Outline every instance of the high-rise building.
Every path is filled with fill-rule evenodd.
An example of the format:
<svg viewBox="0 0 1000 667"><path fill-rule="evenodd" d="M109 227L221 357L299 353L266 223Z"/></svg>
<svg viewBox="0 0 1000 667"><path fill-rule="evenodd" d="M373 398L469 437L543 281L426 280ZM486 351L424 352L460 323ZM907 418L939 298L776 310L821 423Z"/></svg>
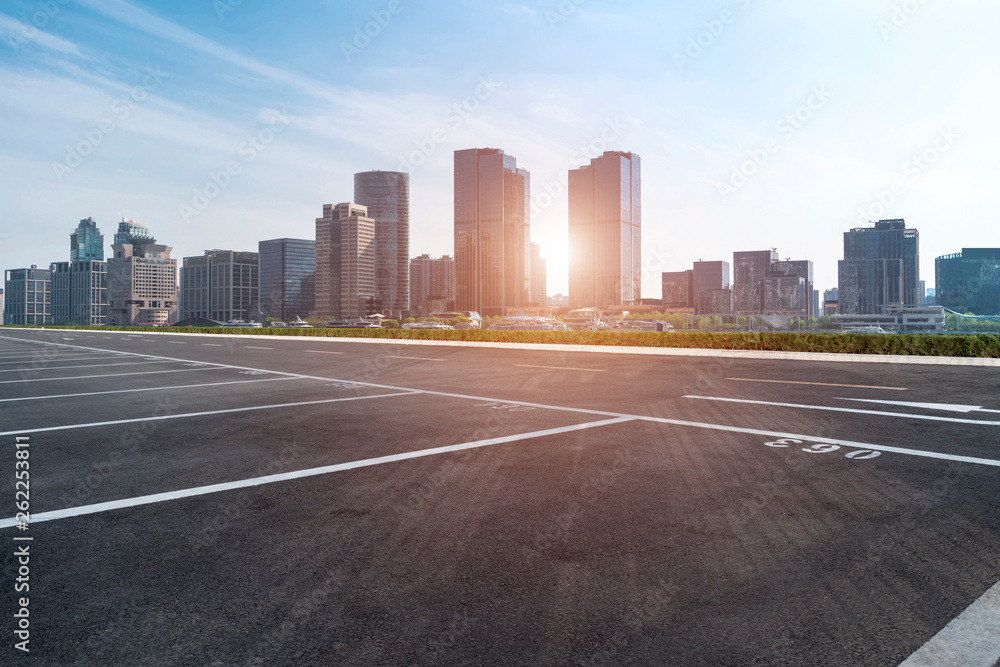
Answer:
<svg viewBox="0 0 1000 667"><path fill-rule="evenodd" d="M104 238L94 221L89 217L80 221L78 227L71 235L71 251L70 262L104 261L104 248L103 244Z"/></svg>
<svg viewBox="0 0 1000 667"><path fill-rule="evenodd" d="M499 149L487 148L454 151L454 197L456 310L480 313L485 316L506 315L506 309L523 307L528 303L530 295L530 203L530 174L525 170L517 168L516 159Z"/></svg>
<svg viewBox="0 0 1000 667"><path fill-rule="evenodd" d="M455 278L454 273L455 263L454 259L446 255L438 259L431 258L427 253L410 260L410 310L427 315L433 312L445 312L455 310ZM433 302L434 307L428 307L428 302Z"/></svg>
<svg viewBox="0 0 1000 667"><path fill-rule="evenodd" d="M707 291L719 292L730 289L730 264L725 261L698 261L693 264L692 281L692 287L694 298L693 305L697 310L698 314L727 314L729 310L716 310L720 303L726 303L724 295L712 295L706 303L711 305L712 310L704 310L702 306L701 293Z"/></svg>
<svg viewBox="0 0 1000 667"><path fill-rule="evenodd" d="M780 260L777 250L734 252L734 308L737 315L777 315L797 317L811 317L815 313L814 302L813 262L806 260Z"/></svg>
<svg viewBox="0 0 1000 667"><path fill-rule="evenodd" d="M253 318L251 307L259 309L259 255L255 252L236 252L229 250L205 250L204 255L184 258L180 273L181 307L179 319L202 318L222 322Z"/></svg>
<svg viewBox="0 0 1000 667"><path fill-rule="evenodd" d="M573 307L604 307L622 305L639 301L641 288L641 160L633 153L609 151L593 159L591 163L569 172L569 185L570 300Z"/></svg>
<svg viewBox="0 0 1000 667"><path fill-rule="evenodd" d="M772 264L780 259L776 250L748 251L734 253L734 291L735 309L738 314L751 315L759 315L763 309L763 296L764 282L771 271Z"/></svg>
<svg viewBox="0 0 1000 667"><path fill-rule="evenodd" d="M58 325L106 325L107 305L107 263L102 261L72 261L51 264L52 278L52 323Z"/></svg>
<svg viewBox="0 0 1000 667"><path fill-rule="evenodd" d="M352 203L342 203L335 206L330 204L324 205L323 217L316 219L316 306L317 316L323 319L351 319L373 314L375 310L375 221L367 216L367 207Z"/></svg>
<svg viewBox="0 0 1000 667"><path fill-rule="evenodd" d="M536 243L530 243L530 290L529 303L541 306L547 306L547 263L546 259L541 257L540 248Z"/></svg>
<svg viewBox="0 0 1000 667"><path fill-rule="evenodd" d="M394 317L400 318L409 305L409 251L410 185L409 174L389 171L370 171L354 174L354 202L367 208L367 216L375 221L375 308Z"/></svg>
<svg viewBox="0 0 1000 667"><path fill-rule="evenodd" d="M663 272L661 277L662 285L662 308L667 309L681 309L694 308L696 304L695 299L693 270L674 272Z"/></svg>
<svg viewBox="0 0 1000 667"><path fill-rule="evenodd" d="M310 316L315 309L316 267L316 242L311 240L283 238L259 242L260 274L260 309L267 316L283 321L294 321L295 317L305 318Z"/></svg>
<svg viewBox="0 0 1000 667"><path fill-rule="evenodd" d="M162 325L175 323L177 314L177 260L169 258L173 248L162 244L158 244L144 223L124 219L119 226L112 249L112 254L107 263L107 289L108 303L106 323L111 326Z"/></svg>
<svg viewBox="0 0 1000 667"><path fill-rule="evenodd" d="M935 264L936 289L927 291L929 300L932 290L936 298L936 304L961 314L970 313L980 316L993 316L1000 315L1000 248L966 248L960 253L936 257Z"/></svg>
<svg viewBox="0 0 1000 667"><path fill-rule="evenodd" d="M882 314L907 306L916 307L920 305L919 270L919 232L915 229L907 229L903 219L877 221L872 228L856 228L844 233L844 260L840 261L838 269L839 307L841 313L849 315Z"/></svg>
<svg viewBox="0 0 1000 667"><path fill-rule="evenodd" d="M3 323L11 325L28 325L51 324L51 284L52 270L38 269L35 264L30 267L5 271L4 308Z"/></svg>

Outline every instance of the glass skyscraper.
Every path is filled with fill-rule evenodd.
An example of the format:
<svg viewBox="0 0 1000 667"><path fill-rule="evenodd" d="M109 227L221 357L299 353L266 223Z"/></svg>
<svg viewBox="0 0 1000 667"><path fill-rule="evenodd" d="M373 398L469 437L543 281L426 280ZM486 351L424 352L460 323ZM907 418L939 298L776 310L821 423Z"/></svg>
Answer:
<svg viewBox="0 0 1000 667"><path fill-rule="evenodd" d="M856 228L844 233L844 258L838 267L839 309L841 313L850 315L883 314L888 310L904 306L919 306L921 302L919 271L919 232L915 229L906 229L904 219L878 221L873 228Z"/></svg>
<svg viewBox="0 0 1000 667"><path fill-rule="evenodd" d="M316 268L316 242L312 240L284 238L259 242L260 270L260 308L267 316L276 318L281 321L294 321L295 317L308 318L315 308Z"/></svg>
<svg viewBox="0 0 1000 667"><path fill-rule="evenodd" d="M394 317L401 317L409 304L409 280L408 276L409 256L409 174L399 172L370 171L354 174L354 202L367 208L369 218L375 220L375 308Z"/></svg>
<svg viewBox="0 0 1000 667"><path fill-rule="evenodd" d="M968 313L981 316L993 316L1000 315L1000 248L966 248L960 253L938 257L935 262L937 304L946 308L963 314Z"/></svg>
<svg viewBox="0 0 1000 667"><path fill-rule="evenodd" d="M633 153L609 151L593 159L591 163L569 172L569 180L570 306L575 307L604 307L622 305L640 300L641 279L641 159Z"/></svg>
<svg viewBox="0 0 1000 667"><path fill-rule="evenodd" d="M104 261L104 255L103 244L104 238L96 224L90 217L81 220L77 228L71 235L71 249L70 262L94 261Z"/></svg>
<svg viewBox="0 0 1000 667"><path fill-rule="evenodd" d="M454 159L454 203L456 286L456 310L477 312L485 316L504 315L508 309L526 306L530 297L530 249L529 244L530 222L530 173L517 167L516 159L497 148L455 150Z"/></svg>

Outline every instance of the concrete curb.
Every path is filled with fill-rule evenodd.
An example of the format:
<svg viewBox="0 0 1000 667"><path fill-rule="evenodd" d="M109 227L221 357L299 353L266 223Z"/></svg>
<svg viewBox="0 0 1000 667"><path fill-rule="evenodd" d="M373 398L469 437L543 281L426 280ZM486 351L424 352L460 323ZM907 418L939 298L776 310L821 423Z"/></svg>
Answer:
<svg viewBox="0 0 1000 667"><path fill-rule="evenodd" d="M1000 367L1000 359L965 357L949 357L791 352L757 351L751 350L718 350L714 349L573 345L455 341L444 341L334 337L251 335L233 334L229 337L249 340L288 341L307 341L321 344L342 343L382 344L449 347L490 348L545 351L680 357L694 357L827 362L980 367ZM155 330L144 332L110 331L106 332L128 335L162 335L217 338L227 334L191 333ZM83 330L61 329L56 330L11 328L5 327L1 331L51 331L55 333L95 333L96 330Z"/></svg>

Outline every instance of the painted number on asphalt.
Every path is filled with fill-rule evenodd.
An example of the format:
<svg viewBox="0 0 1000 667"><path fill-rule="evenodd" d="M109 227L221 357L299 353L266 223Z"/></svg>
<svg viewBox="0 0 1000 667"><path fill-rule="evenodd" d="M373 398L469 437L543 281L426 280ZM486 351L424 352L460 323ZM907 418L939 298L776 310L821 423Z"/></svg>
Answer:
<svg viewBox="0 0 1000 667"><path fill-rule="evenodd" d="M818 443L801 449L804 453L819 454L831 453L840 450L842 446L828 443ZM880 456L881 452L870 450L856 450L845 453L845 457L854 460L867 460L876 458ZM795 439L780 439L774 441L765 443L765 446L776 448L787 448L793 445L804 444L803 441Z"/></svg>

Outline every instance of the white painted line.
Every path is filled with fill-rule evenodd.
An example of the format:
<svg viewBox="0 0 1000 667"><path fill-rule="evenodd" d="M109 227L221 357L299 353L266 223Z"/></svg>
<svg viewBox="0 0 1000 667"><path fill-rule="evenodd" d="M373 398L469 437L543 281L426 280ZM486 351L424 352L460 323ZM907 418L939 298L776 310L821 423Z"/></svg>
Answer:
<svg viewBox="0 0 1000 667"><path fill-rule="evenodd" d="M105 357L90 355L66 358L68 357L55 357L47 359L33 359L29 358L18 361L0 361L0 365L25 364L44 362L44 363L70 361L84 361L108 359L120 359L124 355L117 355Z"/></svg>
<svg viewBox="0 0 1000 667"><path fill-rule="evenodd" d="M64 380L86 380L98 378L119 377L143 375L167 373L171 373L188 372L210 370L219 370L219 368L214 366L206 366L201 368L194 368L175 370L153 371L145 371L133 373L111 374L78 376L55 378L35 378L29 379L0 381L0 384Z"/></svg>
<svg viewBox="0 0 1000 667"><path fill-rule="evenodd" d="M187 344L186 342L180 341L169 341L169 343L174 344Z"/></svg>
<svg viewBox="0 0 1000 667"><path fill-rule="evenodd" d="M531 365L523 364L516 364L517 367L545 369L559 370L593 372L606 372L606 369L597 369L554 366Z"/></svg>
<svg viewBox="0 0 1000 667"><path fill-rule="evenodd" d="M782 384L804 385L834 387L870 389L897 391L908 391L908 388L898 387L876 386L845 384L839 384L815 382L774 380L746 378L726 378L726 380L733 381Z"/></svg>
<svg viewBox="0 0 1000 667"><path fill-rule="evenodd" d="M353 401L415 395L420 392L403 392L368 396L351 397L259 406L246 407L202 412L167 415L92 423L67 425L5 432L0 432L0 436L4 436L17 434L24 435L37 433L119 425L125 424L207 416L283 408L308 406Z"/></svg>
<svg viewBox="0 0 1000 667"><path fill-rule="evenodd" d="M921 409L962 413L967 414L971 412L982 412L998 414L1000 410L987 409L981 406L975 406L948 404L911 402L889 401L850 398L838 398L835 400L840 400L878 404L907 407Z"/></svg>
<svg viewBox="0 0 1000 667"><path fill-rule="evenodd" d="M413 357L409 356L400 356L386 355L386 358L400 359L407 360L414 360L434 362L441 362L445 361L444 359L434 358Z"/></svg>
<svg viewBox="0 0 1000 667"><path fill-rule="evenodd" d="M155 391L166 391L180 389L186 389L255 383L298 380L298 378L284 377L255 380L247 380L189 385L165 386L96 392L91 392L72 394L48 395L0 399L0 403L7 402L85 397L101 395Z"/></svg>
<svg viewBox="0 0 1000 667"><path fill-rule="evenodd" d="M128 365L151 364L171 363L170 361L162 360L148 360L144 361L128 362L112 364L87 365L56 367L43 366L38 368L4 369L0 371L0 373L7 373L22 372L29 370L36 372L55 370L75 369L82 368L105 368Z"/></svg>
<svg viewBox="0 0 1000 667"><path fill-rule="evenodd" d="M266 347L244 346L244 349L266 350L272 350L275 348L267 347Z"/></svg>
<svg viewBox="0 0 1000 667"><path fill-rule="evenodd" d="M328 351L310 350L306 350L304 351L308 353L329 354L333 354L337 355L344 354L343 352L335 351Z"/></svg>
<svg viewBox="0 0 1000 667"><path fill-rule="evenodd" d="M31 522L36 523L180 499L327 474L425 457L533 439L632 421L630 418L614 418L605 420L477 441L361 460L309 469L187 489L46 512L32 514ZM14 518L0 519L0 529L13 527L17 523Z"/></svg>
<svg viewBox="0 0 1000 667"><path fill-rule="evenodd" d="M970 424L989 426L1000 426L1000 421L994 421L967 419L880 411L799 404L716 397L695 396L691 395L683 398L709 401L737 403L812 410L840 412L912 419L930 421Z"/></svg>
<svg viewBox="0 0 1000 667"><path fill-rule="evenodd" d="M1000 583L997 583L922 647L899 666L901 667L993 667L1000 658Z"/></svg>
<svg viewBox="0 0 1000 667"><path fill-rule="evenodd" d="M222 347L225 345L221 344L216 344L206 343L202 343L203 346L215 346Z"/></svg>
<svg viewBox="0 0 1000 667"><path fill-rule="evenodd" d="M630 414L536 403L438 391L423 390L387 385L267 370L264 372L291 377L334 383L353 384L361 386L467 400L474 400L481 403L504 403L550 410L654 422L696 428L764 436L768 438L800 439L808 442L836 444L859 449L868 449L926 458L1000 467L1000 460L984 459L878 445L797 434L751 429ZM216 369L228 369L258 371L262 369L217 363L199 362ZM190 360L166 357L158 358L190 364ZM135 353L124 353L148 358L154 356ZM80 346L61 346L79 348Z"/></svg>

